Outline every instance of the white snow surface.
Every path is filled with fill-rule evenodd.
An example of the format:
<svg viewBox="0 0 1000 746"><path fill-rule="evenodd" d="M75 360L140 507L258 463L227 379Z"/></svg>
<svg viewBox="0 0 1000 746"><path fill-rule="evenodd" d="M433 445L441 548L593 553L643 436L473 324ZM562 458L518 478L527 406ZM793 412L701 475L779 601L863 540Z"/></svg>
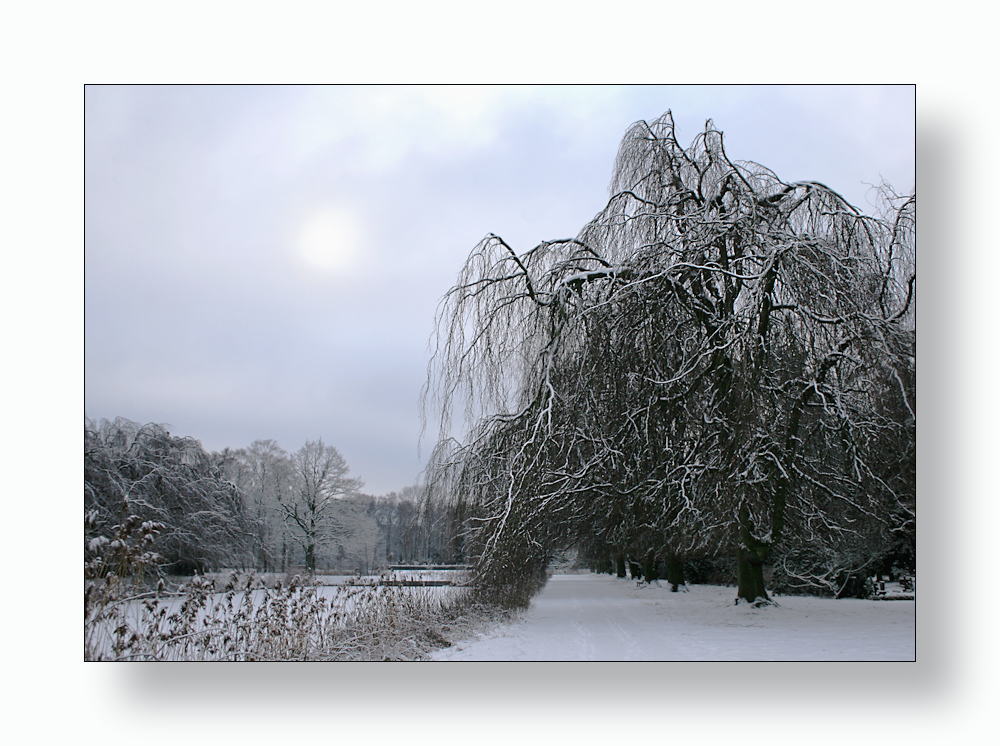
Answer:
<svg viewBox="0 0 1000 746"><path fill-rule="evenodd" d="M520 620L435 652L433 659L447 661L915 661L915 604L914 600L885 601L788 596L776 597L777 606L734 605L736 590L730 587L693 585L687 591L671 592L669 584L637 586L636 582L605 575L554 575Z"/></svg>

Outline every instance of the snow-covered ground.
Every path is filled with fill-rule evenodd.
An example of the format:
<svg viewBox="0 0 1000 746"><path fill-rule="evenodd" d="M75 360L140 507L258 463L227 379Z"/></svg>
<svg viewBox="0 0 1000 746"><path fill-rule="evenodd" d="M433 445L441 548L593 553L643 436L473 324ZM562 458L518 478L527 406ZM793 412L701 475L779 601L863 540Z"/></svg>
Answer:
<svg viewBox="0 0 1000 746"><path fill-rule="evenodd" d="M735 588L693 585L688 592L671 593L668 584L637 587L635 582L604 575L554 575L521 620L435 652L434 660L507 661L596 660L605 661L646 660L650 661L733 660L769 661L790 660L824 661L915 660L915 602L911 600L884 601L785 596L775 598L779 606L751 607L745 604L734 605Z"/></svg>

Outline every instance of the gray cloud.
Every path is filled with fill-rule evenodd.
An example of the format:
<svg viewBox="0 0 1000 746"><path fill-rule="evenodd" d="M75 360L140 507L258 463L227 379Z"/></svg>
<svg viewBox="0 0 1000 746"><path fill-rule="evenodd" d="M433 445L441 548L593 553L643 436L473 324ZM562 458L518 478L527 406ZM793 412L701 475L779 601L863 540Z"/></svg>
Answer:
<svg viewBox="0 0 1000 746"><path fill-rule="evenodd" d="M435 308L469 250L489 231L500 234L521 251L542 240L573 235L602 206L618 142L629 124L673 109L682 143L690 142L710 116L725 133L730 157L760 161L784 178L821 180L863 206L868 183L884 177L904 192L913 185L914 89L824 86L813 88L630 87L510 89L207 87L88 87L86 92L85 405L87 415L171 423L174 432L200 438L208 449L243 446L258 438L274 438L290 450L320 436L340 449L371 492L383 493L411 483L419 473L417 397L423 381ZM358 225L358 254L347 272L327 271L303 262L297 244L303 222L325 210L339 210Z"/></svg>

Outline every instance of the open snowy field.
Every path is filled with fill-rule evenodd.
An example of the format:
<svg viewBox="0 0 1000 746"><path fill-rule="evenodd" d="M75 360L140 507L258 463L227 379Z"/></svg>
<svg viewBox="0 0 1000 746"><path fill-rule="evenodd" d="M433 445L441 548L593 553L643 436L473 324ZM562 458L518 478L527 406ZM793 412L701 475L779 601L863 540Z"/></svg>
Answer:
<svg viewBox="0 0 1000 746"><path fill-rule="evenodd" d="M782 596L776 598L778 605L759 608L734 604L735 588L694 585L686 592L671 593L668 584L637 587L635 582L606 575L554 575L521 620L436 652L434 660L497 661L694 661L792 661L911 661L915 659L915 602Z"/></svg>

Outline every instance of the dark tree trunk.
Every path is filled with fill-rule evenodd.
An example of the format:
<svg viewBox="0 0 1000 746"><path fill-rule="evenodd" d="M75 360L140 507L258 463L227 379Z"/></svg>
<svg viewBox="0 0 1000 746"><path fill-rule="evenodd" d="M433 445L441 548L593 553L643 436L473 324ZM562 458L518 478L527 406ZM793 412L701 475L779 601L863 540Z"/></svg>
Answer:
<svg viewBox="0 0 1000 746"><path fill-rule="evenodd" d="M599 550L591 550L589 565L591 571L597 574L613 574L614 570L614 564L613 559L607 551Z"/></svg>
<svg viewBox="0 0 1000 746"><path fill-rule="evenodd" d="M309 544L306 548L305 555L306 569L311 574L315 572L316 567L315 544Z"/></svg>
<svg viewBox="0 0 1000 746"><path fill-rule="evenodd" d="M752 603L759 598L769 600L765 587L763 572L764 563L760 553L749 550L741 546L737 551L738 600L743 599Z"/></svg>
<svg viewBox="0 0 1000 746"><path fill-rule="evenodd" d="M650 583L658 579L656 568L656 558L653 550L649 550L646 555L643 564L643 574L647 583Z"/></svg>
<svg viewBox="0 0 1000 746"><path fill-rule="evenodd" d="M616 554L616 572L618 578L626 578L626 564L625 557L623 553Z"/></svg>
<svg viewBox="0 0 1000 746"><path fill-rule="evenodd" d="M683 569L683 561L674 552L668 552L665 562L666 578L671 585L671 591L675 592L678 591L679 587L685 583L685 579Z"/></svg>
<svg viewBox="0 0 1000 746"><path fill-rule="evenodd" d="M772 544L755 538L751 529L748 505L744 503L740 506L739 515L740 524L739 535L740 540L737 549L737 569L738 591L737 602L742 599L752 603L758 599L769 600L765 587L763 575L763 566L770 552ZM774 505L774 515L772 519L772 529L778 536L783 520L783 506Z"/></svg>

